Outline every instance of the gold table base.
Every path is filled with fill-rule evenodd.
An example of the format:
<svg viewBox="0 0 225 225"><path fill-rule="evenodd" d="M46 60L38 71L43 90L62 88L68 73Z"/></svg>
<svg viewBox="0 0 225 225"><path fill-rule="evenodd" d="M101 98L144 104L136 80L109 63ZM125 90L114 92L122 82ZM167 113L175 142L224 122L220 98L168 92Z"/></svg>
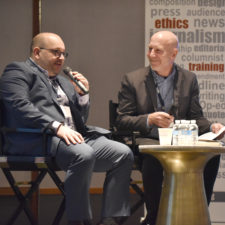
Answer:
<svg viewBox="0 0 225 225"><path fill-rule="evenodd" d="M225 152L225 147L193 146L170 146L148 145L139 145L140 153L151 154L160 161L164 169L164 179L160 203L156 225L211 225L207 202L204 189L203 176L203 170L207 161L214 156Z"/></svg>

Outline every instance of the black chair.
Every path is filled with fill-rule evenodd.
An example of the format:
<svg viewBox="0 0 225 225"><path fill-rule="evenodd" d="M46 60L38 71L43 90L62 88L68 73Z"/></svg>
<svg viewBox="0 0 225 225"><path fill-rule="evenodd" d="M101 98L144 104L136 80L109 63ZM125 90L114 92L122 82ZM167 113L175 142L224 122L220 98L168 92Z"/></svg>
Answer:
<svg viewBox="0 0 225 225"><path fill-rule="evenodd" d="M129 146L132 150L134 154L134 159L133 170L140 170L141 164L141 156L138 150L138 145L136 141L140 136L139 132L133 131L122 131L117 129L116 123L116 119L118 115L117 111L118 105L118 103L116 103L111 100L109 102L109 128L112 134L112 139L123 143ZM131 178L130 179L130 187L138 194L139 198L131 207L131 215L135 213L139 208L143 206L144 202L144 194L142 189L138 184L142 183L142 181L136 181ZM124 218L119 222L124 222L128 218Z"/></svg>
<svg viewBox="0 0 225 225"><path fill-rule="evenodd" d="M52 224L53 225L58 225L60 222L64 212L65 208L65 201L64 184L59 177L56 172L60 170L56 165L51 157L47 155L47 140L50 134L49 132L43 132L37 129L24 129L20 128L14 129L3 127L1 122L3 121L1 110L0 111L0 167L2 170L13 191L19 202L18 206L7 221L6 225L13 225L16 220L22 211L24 211L31 225L38 225L38 219L34 212L31 209L29 204L32 197L33 193L38 192L40 184L45 176L49 174L51 178L62 194L63 198ZM36 133L40 133L43 137L43 150L45 153L42 157L24 156L20 156L8 155L3 151L4 141L3 135L10 132ZM27 182L17 182L13 175L12 171L36 171L37 175L34 180ZM23 194L20 187L21 184L26 184L30 186L27 192Z"/></svg>

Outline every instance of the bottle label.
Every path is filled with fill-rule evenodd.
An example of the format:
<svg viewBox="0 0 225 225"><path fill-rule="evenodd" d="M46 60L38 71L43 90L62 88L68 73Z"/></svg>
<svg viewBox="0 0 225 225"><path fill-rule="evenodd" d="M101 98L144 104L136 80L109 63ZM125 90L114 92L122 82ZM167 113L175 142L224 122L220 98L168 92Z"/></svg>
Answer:
<svg viewBox="0 0 225 225"><path fill-rule="evenodd" d="M181 135L191 135L191 131L189 130L181 130Z"/></svg>

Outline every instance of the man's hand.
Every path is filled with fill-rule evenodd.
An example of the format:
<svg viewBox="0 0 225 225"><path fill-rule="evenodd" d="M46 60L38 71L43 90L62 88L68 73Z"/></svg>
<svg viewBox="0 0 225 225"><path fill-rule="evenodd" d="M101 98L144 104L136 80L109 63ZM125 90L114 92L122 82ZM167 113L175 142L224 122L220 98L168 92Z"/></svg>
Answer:
<svg viewBox="0 0 225 225"><path fill-rule="evenodd" d="M57 132L57 136L63 139L64 139L67 144L68 145L73 144L77 144L77 143L79 144L83 142L84 142L84 140L82 136L79 132L73 130L68 127L61 125L58 130Z"/></svg>
<svg viewBox="0 0 225 225"><path fill-rule="evenodd" d="M84 85L87 90L88 92L89 90L89 83L88 81L81 73L77 72L72 72L74 78L78 80ZM77 86L75 82L71 81L75 88L75 89L80 95L84 95L86 93L82 93L84 92Z"/></svg>
<svg viewBox="0 0 225 225"><path fill-rule="evenodd" d="M218 123L213 123L211 127L213 133L218 133L220 129L224 127L222 124ZM225 134L225 131L219 135L216 139L219 140L223 138Z"/></svg>
<svg viewBox="0 0 225 225"><path fill-rule="evenodd" d="M172 116L167 113L163 112L155 112L148 115L148 124L151 125L155 125L159 127L166 128L168 128L173 121L174 121L174 117Z"/></svg>

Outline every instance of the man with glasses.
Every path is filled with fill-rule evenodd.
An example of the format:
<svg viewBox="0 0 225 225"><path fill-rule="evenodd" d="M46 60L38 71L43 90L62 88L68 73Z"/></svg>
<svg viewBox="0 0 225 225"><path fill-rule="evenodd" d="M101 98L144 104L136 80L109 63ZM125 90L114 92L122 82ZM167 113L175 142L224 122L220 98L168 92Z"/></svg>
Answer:
<svg viewBox="0 0 225 225"><path fill-rule="evenodd" d="M89 106L89 94L85 94L75 83L59 75L64 63L65 59L68 55L65 51L65 46L63 40L57 35L53 33L41 33L33 38L31 45L31 57L25 62L15 62L10 64L6 67L0 80L0 92L3 105L4 121L4 125L8 127L21 128L26 128L51 129L54 133L49 144L49 154L53 156L57 164L62 170L66 171L65 187L66 199L66 209L69 225L84 225L91 224L91 220L92 216L89 199L89 189L92 173L93 171L100 172L106 172L106 176L104 187L102 213L102 219L99 224L102 225L117 225L120 217L129 215L129 181L133 159L133 155L130 149L125 145L111 140L106 137L109 133L108 131L97 127L89 127L85 125L87 119ZM42 137L37 134L28 135L16 134L6 136L7 143L5 151L10 154L40 156L42 149ZM89 90L88 80L81 73L73 72L74 78L78 80Z"/></svg>

